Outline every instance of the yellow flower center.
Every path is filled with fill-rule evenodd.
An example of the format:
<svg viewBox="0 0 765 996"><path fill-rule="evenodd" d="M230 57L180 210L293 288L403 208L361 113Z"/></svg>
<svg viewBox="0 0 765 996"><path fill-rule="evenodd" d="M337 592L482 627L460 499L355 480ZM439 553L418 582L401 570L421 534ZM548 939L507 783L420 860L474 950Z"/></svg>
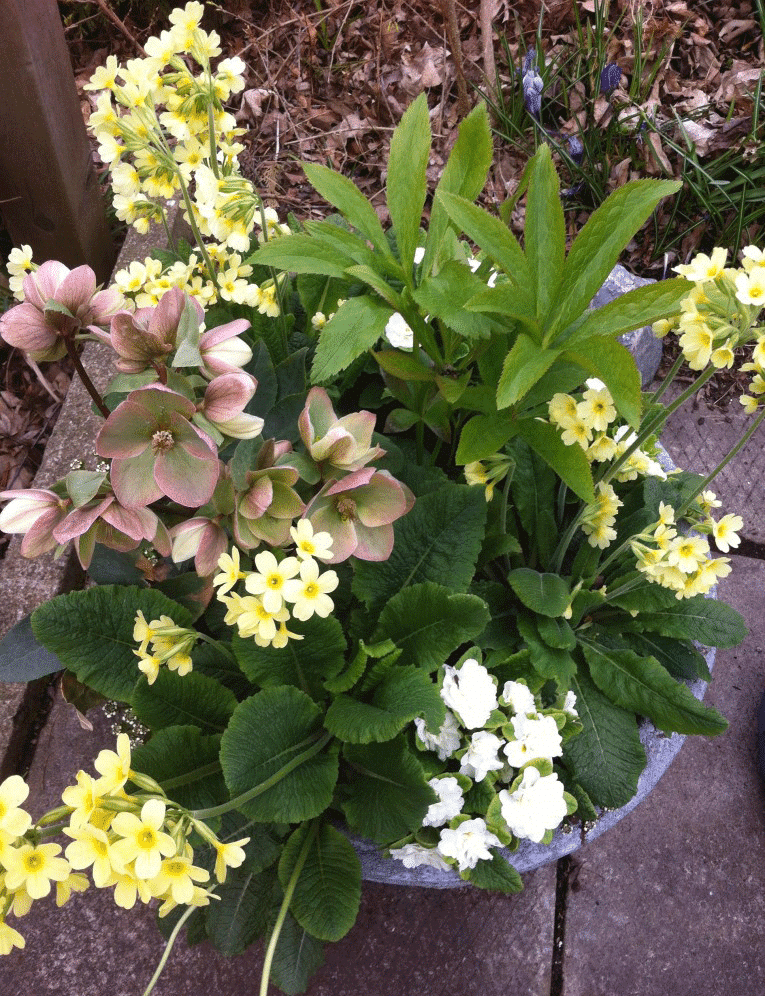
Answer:
<svg viewBox="0 0 765 996"><path fill-rule="evenodd" d="M272 589L277 590L282 586L283 580L281 575L275 573L268 576L266 584Z"/></svg>
<svg viewBox="0 0 765 996"><path fill-rule="evenodd" d="M153 849L156 845L155 832L149 828L145 828L138 834L137 841L138 846L145 849Z"/></svg>
<svg viewBox="0 0 765 996"><path fill-rule="evenodd" d="M309 582L304 589L304 596L308 598L315 598L319 593L319 589L318 585L314 582Z"/></svg>
<svg viewBox="0 0 765 996"><path fill-rule="evenodd" d="M25 857L24 862L24 866L29 873L34 873L41 869L44 863L43 858L40 854L33 852Z"/></svg>

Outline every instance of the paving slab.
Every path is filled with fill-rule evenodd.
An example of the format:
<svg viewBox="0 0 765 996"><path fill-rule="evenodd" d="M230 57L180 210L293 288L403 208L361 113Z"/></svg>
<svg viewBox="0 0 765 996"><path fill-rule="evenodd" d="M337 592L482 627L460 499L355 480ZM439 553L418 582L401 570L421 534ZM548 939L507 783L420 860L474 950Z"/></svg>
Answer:
<svg viewBox="0 0 765 996"><path fill-rule="evenodd" d="M737 649L719 651L707 700L730 720L729 730L718 738L688 738L674 764L646 801L609 833L576 853L566 910L563 996L711 996L765 993L765 961L761 940L765 933L765 794L756 770L756 713L765 685L765 562L736 556L733 575L720 587L720 595L746 617L752 632Z"/></svg>

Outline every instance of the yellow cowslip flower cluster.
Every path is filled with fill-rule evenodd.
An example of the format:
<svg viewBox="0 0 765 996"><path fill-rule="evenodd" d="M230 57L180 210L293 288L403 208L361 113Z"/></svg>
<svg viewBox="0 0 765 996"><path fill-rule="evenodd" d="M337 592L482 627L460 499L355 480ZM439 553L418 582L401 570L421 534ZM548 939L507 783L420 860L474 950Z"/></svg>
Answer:
<svg viewBox="0 0 765 996"><path fill-rule="evenodd" d="M19 775L9 776L0 786L0 954L9 954L14 947L24 948L24 937L5 921L10 913L20 918L28 913L34 901L49 895L55 881L57 906L65 905L73 893L85 891L91 883L82 872L88 869L96 888L114 888L114 899L119 907L130 909L140 902L160 901L159 916L165 916L178 905L207 906L212 893L203 886L210 878L210 872L193 864L194 852L188 838L194 832L216 851L215 875L219 883L225 881L226 869L239 867L245 859L244 847L249 837L223 844L203 821L166 797L160 786L150 777L131 770L131 750L127 734L118 735L116 751L102 750L94 761L98 779L81 770L76 777L76 784L66 788L62 794L63 806L49 812L33 826L30 814L20 808L30 789ZM44 842L45 838L59 831L71 839L63 854L60 844ZM129 780L141 790L131 796L124 789Z"/></svg>
<svg viewBox="0 0 765 996"><path fill-rule="evenodd" d="M739 400L747 414L754 414L761 405L765 404L765 361L765 335L760 335L753 349L752 362L742 364L741 371L754 371L754 375L751 380L749 386L750 394L744 394L740 396Z"/></svg>
<svg viewBox="0 0 765 996"><path fill-rule="evenodd" d="M305 622L314 615L325 618L333 611L334 604L329 595L339 584L338 574L332 570L320 574L318 560L330 560L332 539L329 533L321 532L315 533L309 520L301 519L289 530L295 545L295 555L278 560L270 551L261 552L254 557L256 571L241 570L239 550L233 546L231 555L222 554L218 562L220 573L213 578L213 585L219 588L217 597L228 609L224 622L230 626L236 625L241 638L253 638L258 646L284 648L290 639L302 640L304 636L288 631L287 624L291 617ZM232 590L242 580L248 594L243 596Z"/></svg>
<svg viewBox="0 0 765 996"><path fill-rule="evenodd" d="M485 485L485 496L487 502L491 502L496 485L505 478L512 469L514 465L512 458L500 453L496 453L480 461L476 461L466 464L464 470L465 479L468 485Z"/></svg>
<svg viewBox="0 0 765 996"><path fill-rule="evenodd" d="M9 276L9 288L15 299L20 302L24 301L23 281L25 276L39 268L32 260L32 250L29 245L25 244L20 247L12 249L8 257L6 266Z"/></svg>
<svg viewBox="0 0 765 996"><path fill-rule="evenodd" d="M700 252L689 264L675 266L674 271L694 282L694 288L682 302L680 315L654 323L653 332L661 338L674 328L680 332L679 342L685 358L692 370L702 371L710 365L719 369L733 367L736 347L751 341L760 312L765 302L765 254L754 246L744 247L741 268L726 268L727 250L715 247L710 256Z"/></svg>
<svg viewBox="0 0 765 996"><path fill-rule="evenodd" d="M637 561L637 569L651 581L675 592L678 599L707 594L721 578L727 577L731 570L728 558L711 558L709 543L702 535L678 535L675 519L675 509L661 502L658 522L648 531L633 538L629 543ZM714 533L720 548L726 550L739 543L736 531L743 524L739 516L725 516L718 523L703 511L719 504L711 492L704 492L695 503L695 510L688 511L688 517L695 529Z"/></svg>
<svg viewBox="0 0 765 996"><path fill-rule="evenodd" d="M605 550L616 537L617 533L614 527L618 510L623 504L617 496L611 484L600 482L596 486L597 494L594 502L586 506L583 511L580 525L582 530L587 536L589 545Z"/></svg>
<svg viewBox="0 0 765 996"><path fill-rule="evenodd" d="M202 3L190 2L170 14L171 29L145 42L147 58L130 60L123 67L110 55L105 66L98 69L85 89L101 92L89 122L99 143L99 155L111 168L116 215L141 232L146 232L151 221L162 221L162 201L182 195L186 220L204 236L212 237L235 252L248 252L253 226L260 224L261 201L252 184L239 174L237 156L244 148L237 140L243 132L223 104L244 87L244 62L237 57L221 60L213 71L211 60L221 55L218 33L202 31L200 24L204 10ZM200 71L196 72L189 67L193 61ZM188 190L195 187L193 200Z"/></svg>
<svg viewBox="0 0 765 996"><path fill-rule="evenodd" d="M201 636L194 630L177 626L169 616L163 615L157 620L147 622L141 610L136 613L133 635L133 639L140 644L139 649L132 652L139 658L138 668L147 676L149 685L154 683L163 664L182 677L191 672L193 667L190 651Z"/></svg>
<svg viewBox="0 0 765 996"><path fill-rule="evenodd" d="M570 394L556 393L548 404L549 421L560 429L563 442L567 445L580 445L591 463L606 462L620 458L633 443L636 437L624 424L615 429L617 414L610 391L598 378L590 378L585 383L586 388L580 401ZM620 482L635 480L639 476L666 476L660 465L638 447L624 462L615 475L615 479Z"/></svg>
<svg viewBox="0 0 765 996"><path fill-rule="evenodd" d="M177 261L165 269L159 260L147 256L143 262L134 261L114 274L114 283L123 295L139 308L155 306L168 289L176 286L197 300L204 309L220 300L250 306L271 317L278 317L280 312L273 281L268 281L260 286L248 280L252 273L252 266L243 263L240 253L230 252L224 247L209 245L206 250L216 267L218 288L208 276L206 264L197 250L192 252L187 263Z"/></svg>

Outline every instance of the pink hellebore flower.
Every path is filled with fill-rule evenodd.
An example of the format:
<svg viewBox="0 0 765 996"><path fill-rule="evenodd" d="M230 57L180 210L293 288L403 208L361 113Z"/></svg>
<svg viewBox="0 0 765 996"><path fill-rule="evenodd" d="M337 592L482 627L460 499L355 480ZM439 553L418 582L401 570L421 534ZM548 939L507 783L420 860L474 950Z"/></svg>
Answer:
<svg viewBox="0 0 765 996"><path fill-rule="evenodd" d="M200 410L207 420L222 433L233 438L248 439L259 435L263 426L263 419L257 416L244 414L244 409L254 394L258 381L250 375L241 371L226 373L214 378L207 386Z"/></svg>
<svg viewBox="0 0 765 996"><path fill-rule="evenodd" d="M97 291L96 277L92 269L84 265L71 270L60 262L52 260L44 263L36 272L28 274L23 281L25 300L5 313L0 320L0 334L7 343L28 352L35 361L48 361L58 359L66 353L63 337L84 327L99 333L97 326L106 324L122 304L122 297L116 289ZM46 307L51 300L66 309L69 314Z"/></svg>
<svg viewBox="0 0 765 996"><path fill-rule="evenodd" d="M211 378L228 373L235 372L246 365L252 358L252 351L249 346L239 335L251 326L248 320L238 319L206 331L200 336L199 347L203 360L203 367L199 369L202 374Z"/></svg>
<svg viewBox="0 0 765 996"><path fill-rule="evenodd" d="M95 499L84 506L73 510L53 531L54 539L63 544L73 540L80 564L87 570L91 562L96 543L120 552L134 551L142 542L150 542L162 556L169 556L171 549L170 539L167 529L154 512L147 508L127 508L122 506L112 494L100 499Z"/></svg>
<svg viewBox="0 0 765 996"><path fill-rule="evenodd" d="M338 419L327 393L323 388L315 387L308 394L305 407L299 416L298 423L301 437L313 460L349 472L357 471L371 461L385 454L385 449L370 446L376 420L374 414L364 411L351 414Z"/></svg>
<svg viewBox="0 0 765 996"><path fill-rule="evenodd" d="M110 334L98 336L117 352L120 358L115 362L118 369L127 373L140 373L155 362L164 363L169 354L175 349L179 323L186 303L186 297L179 288L173 287L165 293L155 307L142 308L133 313L121 311L112 317ZM203 309L193 298L189 298L196 310L200 323L204 316Z"/></svg>
<svg viewBox="0 0 765 996"><path fill-rule="evenodd" d="M333 556L327 563L338 563L353 555L360 559L370 561L385 561L390 556L393 546L394 536L392 523L410 510L414 502L414 497L408 487L395 479L386 471L377 471L372 468L363 468L339 481L329 481L310 503L303 516L310 520L315 531L329 532L333 540Z"/></svg>
<svg viewBox="0 0 765 996"><path fill-rule="evenodd" d="M194 517L171 528L170 535L172 542L172 561L178 563L194 557L196 573L203 577L215 572L220 556L227 551L229 542L226 532L215 519L207 517Z"/></svg>
<svg viewBox="0 0 765 996"><path fill-rule="evenodd" d="M238 497L233 524L234 537L238 546L244 549L254 549L262 540L273 546L282 546L289 542L292 523L304 511L304 504L292 487L298 480L298 471L289 465L247 472L246 479L249 489Z"/></svg>
<svg viewBox="0 0 765 996"><path fill-rule="evenodd" d="M114 492L121 505L131 509L143 507L165 495L184 507L200 507L211 499L219 476L219 462L215 446L208 436L190 422L196 408L193 402L161 385L152 385L132 392L107 418L96 439L96 451L100 456L112 458L110 477Z"/></svg>
<svg viewBox="0 0 765 996"><path fill-rule="evenodd" d="M27 558L34 558L57 547L57 541L53 534L54 529L62 522L72 505L71 499L60 497L52 491L43 489L21 489L0 492L0 500L11 499L0 514L0 530L6 533L24 535L21 547L21 554Z"/></svg>

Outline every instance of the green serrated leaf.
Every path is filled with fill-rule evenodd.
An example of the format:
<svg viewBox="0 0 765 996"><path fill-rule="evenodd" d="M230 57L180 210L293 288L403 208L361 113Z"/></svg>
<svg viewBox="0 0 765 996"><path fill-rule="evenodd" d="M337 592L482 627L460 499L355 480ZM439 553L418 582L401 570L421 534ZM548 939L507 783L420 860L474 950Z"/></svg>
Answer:
<svg viewBox="0 0 765 996"><path fill-rule="evenodd" d="M423 311L440 320L451 329L468 339L486 338L491 334L492 326L488 319L479 313L466 310L465 304L484 288L484 282L474 275L468 266L459 261L453 260L444 263L438 274L425 279L412 295L414 299Z"/></svg>
<svg viewBox="0 0 765 996"><path fill-rule="evenodd" d="M323 751L317 754L314 749L322 739L322 713L306 694L290 685L265 689L238 705L222 738L220 759L226 781L232 796L239 796L267 783L269 787L237 807L246 815L262 822L298 822L319 816L329 805L337 778L338 765L336 753Z"/></svg>
<svg viewBox="0 0 765 996"><path fill-rule="evenodd" d="M675 278L636 288L603 306L592 310L574 330L562 330L555 345L571 349L591 338L617 336L652 324L659 319L676 314L680 309L680 301L689 294L689 282L683 278Z"/></svg>
<svg viewBox="0 0 765 996"><path fill-rule="evenodd" d="M505 443L515 435L517 428L515 416L508 412L501 412L491 415L476 415L466 423L461 432L455 462L459 466L483 459L499 451Z"/></svg>
<svg viewBox="0 0 765 996"><path fill-rule="evenodd" d="M643 657L628 649L599 644L590 639L586 641L580 637L580 643L594 682L615 704L648 717L661 731L691 734L716 735L727 729L727 721L713 708L705 706L695 698L686 685L679 683L652 657Z"/></svg>
<svg viewBox="0 0 765 996"><path fill-rule="evenodd" d="M305 824L297 828L286 842L279 864L279 879L285 891L304 847L309 848L292 896L290 911L298 923L314 937L326 941L336 941L346 935L355 922L361 898L361 866L357 855L347 837L326 822L317 829Z"/></svg>
<svg viewBox="0 0 765 996"><path fill-rule="evenodd" d="M640 742L635 715L618 707L599 691L587 674L581 670L572 680L571 687L576 696L576 707L584 730L563 744L563 761L593 802L603 807L618 808L629 802L637 790L638 779L646 764L645 750Z"/></svg>
<svg viewBox="0 0 765 996"><path fill-rule="evenodd" d="M176 673L164 668L159 671L154 683L150 685L144 676L138 683L133 696L132 707L139 720L152 730L179 725L194 725L206 732L221 732L225 729L237 703L234 693L214 679L195 672L181 677Z"/></svg>
<svg viewBox="0 0 765 996"><path fill-rule="evenodd" d="M641 392L641 375L633 356L624 346L613 340L599 338L580 343L576 348L563 354L564 359L576 364L603 381L611 393L616 408L633 428L639 428L641 416L642 397Z"/></svg>
<svg viewBox="0 0 765 996"><path fill-rule="evenodd" d="M557 305L550 316L549 327L553 333L568 327L583 313L616 264L623 249L649 216L661 199L680 190L680 183L673 181L659 181L647 179L629 182L615 191L593 212L574 242L565 263L557 297Z"/></svg>
<svg viewBox="0 0 765 996"><path fill-rule="evenodd" d="M530 163L529 182L526 203L526 214L524 232L526 253L536 300L536 316L545 325L550 313L560 300L558 290L564 265L566 238L564 216L559 191L559 179L553 164L549 145L542 144Z"/></svg>
<svg viewBox="0 0 765 996"><path fill-rule="evenodd" d="M305 162L301 165L308 180L321 196L340 211L350 224L365 236L379 251L391 256L389 244L374 208L354 183L343 175L322 165Z"/></svg>
<svg viewBox="0 0 765 996"><path fill-rule="evenodd" d="M319 383L327 381L350 364L355 358L374 346L383 333L387 323L394 310L371 296L349 298L338 310L321 332L312 367L312 383Z"/></svg>
<svg viewBox="0 0 765 996"><path fill-rule="evenodd" d="M522 399L550 368L559 356L559 351L544 349L539 346L527 336L521 333L506 358L497 388L497 406L500 410L515 404Z"/></svg>
<svg viewBox="0 0 765 996"><path fill-rule="evenodd" d="M359 562L356 566L353 583L353 593L370 607L379 608L393 596L410 586L428 581L447 586L454 592L467 590L473 576L483 537L486 518L486 502L482 489L449 483L445 486L418 499L409 513L394 524L394 545L390 557L384 562Z"/></svg>
<svg viewBox="0 0 765 996"><path fill-rule="evenodd" d="M344 756L351 769L349 784L344 787L342 807L351 830L380 844L387 844L419 829L429 806L438 800L436 794L428 784L422 766L411 753L404 737L400 735L393 740L366 746L346 746Z"/></svg>
<svg viewBox="0 0 765 996"><path fill-rule="evenodd" d="M142 610L147 621L166 613L179 626L189 626L192 615L184 608L157 591L130 586L105 585L56 597L36 609L31 618L32 629L35 637L84 683L109 698L130 703L140 673L137 668L136 643L133 639L133 631L137 610Z"/></svg>
<svg viewBox="0 0 765 996"><path fill-rule="evenodd" d="M28 682L63 669L63 665L57 656L40 644L33 633L30 616L26 616L10 629L0 642L0 681L9 683L18 682Z"/></svg>
<svg viewBox="0 0 765 996"><path fill-rule="evenodd" d="M391 639L402 651L401 664L412 663L431 671L442 665L451 653L461 645L478 637L490 620L486 604L476 596L454 593L448 588L428 582L411 586L390 599L381 614L373 639Z"/></svg>
<svg viewBox="0 0 765 996"><path fill-rule="evenodd" d="M587 503L593 502L595 498L592 474L589 463L583 449L578 445L566 446L555 426L535 419L523 419L518 421L518 433L549 465L566 485L580 498Z"/></svg>
<svg viewBox="0 0 765 996"><path fill-rule="evenodd" d="M386 197L401 262L407 284L411 279L414 255L418 244L420 223L425 202L427 187L426 172L430 150L431 138L427 100L425 93L421 93L405 112L391 139L386 186Z"/></svg>
<svg viewBox="0 0 765 996"><path fill-rule="evenodd" d="M254 258L254 262L280 270L302 274L319 274L344 280L345 269L355 263L354 259L310 235L301 233L282 236L277 239L273 239L260 246Z"/></svg>

